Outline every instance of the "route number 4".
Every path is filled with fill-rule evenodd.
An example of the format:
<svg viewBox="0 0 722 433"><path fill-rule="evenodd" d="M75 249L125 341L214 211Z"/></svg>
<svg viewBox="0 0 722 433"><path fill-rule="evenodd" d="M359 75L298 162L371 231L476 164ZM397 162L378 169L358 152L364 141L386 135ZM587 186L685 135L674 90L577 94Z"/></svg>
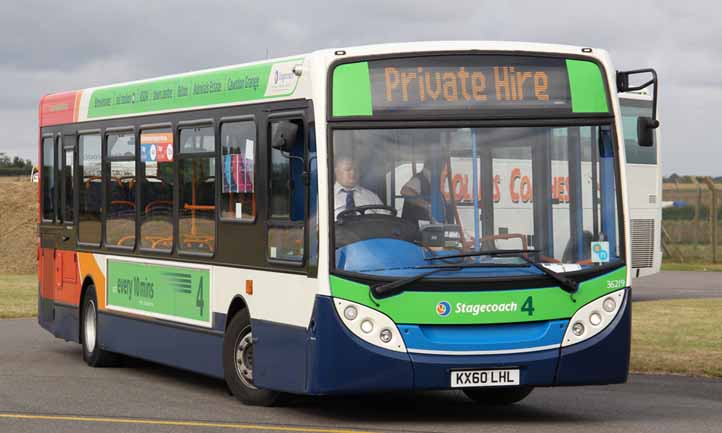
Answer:
<svg viewBox="0 0 722 433"><path fill-rule="evenodd" d="M522 306L521 311L526 312L527 312L529 316L533 316L535 310L533 306L533 297L529 295Z"/></svg>
<svg viewBox="0 0 722 433"><path fill-rule="evenodd" d="M199 313L201 317L203 316L204 306L205 306L203 294L203 278L201 275L198 289L196 301L196 305L199 309Z"/></svg>

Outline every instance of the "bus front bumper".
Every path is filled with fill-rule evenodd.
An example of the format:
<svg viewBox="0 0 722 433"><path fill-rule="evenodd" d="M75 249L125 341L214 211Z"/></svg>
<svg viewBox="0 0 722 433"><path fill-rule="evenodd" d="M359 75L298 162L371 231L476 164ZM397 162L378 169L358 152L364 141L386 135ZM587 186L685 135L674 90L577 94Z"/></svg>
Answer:
<svg viewBox="0 0 722 433"><path fill-rule="evenodd" d="M452 370L520 369L520 385L539 386L559 386L624 383L628 376L631 326L630 289L627 289L624 304L614 321L603 331L590 339L572 346L531 352L487 355L444 355L396 352L374 346L358 338L348 330L337 315L331 298L323 296L317 298L312 329L309 336L306 392L310 394L350 394L393 391L449 389Z"/></svg>

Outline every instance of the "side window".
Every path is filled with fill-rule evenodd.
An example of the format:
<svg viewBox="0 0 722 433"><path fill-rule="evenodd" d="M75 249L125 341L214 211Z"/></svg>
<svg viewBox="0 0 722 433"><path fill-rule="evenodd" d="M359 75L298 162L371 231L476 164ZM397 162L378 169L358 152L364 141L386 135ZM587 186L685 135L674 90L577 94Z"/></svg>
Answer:
<svg viewBox="0 0 722 433"><path fill-rule="evenodd" d="M66 223L72 223L74 220L74 185L73 181L74 171L74 153L73 149L65 149L64 152L63 178L64 188L64 211L63 218Z"/></svg>
<svg viewBox="0 0 722 433"><path fill-rule="evenodd" d="M135 244L135 218L136 214L135 201L135 135L132 131L125 133L111 133L106 136L107 153L109 170L108 187L108 213L106 219L106 245L111 246L133 248Z"/></svg>
<svg viewBox="0 0 722 433"><path fill-rule="evenodd" d="M255 121L232 122L221 124L222 177L221 206L221 218L226 219L251 222L256 220L255 176L256 128Z"/></svg>
<svg viewBox="0 0 722 433"><path fill-rule="evenodd" d="M99 245L101 240L101 220L103 197L103 191L101 155L101 138L99 134L79 136L78 156L79 161L77 172L79 180L78 241L83 243Z"/></svg>
<svg viewBox="0 0 722 433"><path fill-rule="evenodd" d="M303 122L299 120L281 120L271 122L270 128L271 152L269 178L270 189L268 243L269 248L268 257L272 260L280 260L298 262L303 262L304 252L305 188L303 179L304 165L304 150L305 134Z"/></svg>
<svg viewBox="0 0 722 433"><path fill-rule="evenodd" d="M140 160L141 166L139 175L141 204L140 213L141 217L140 228L140 248L169 252L172 248L173 240L173 204L175 177L173 146L173 134L171 129L143 130L140 135Z"/></svg>
<svg viewBox="0 0 722 433"><path fill-rule="evenodd" d="M657 164L657 154L656 129L654 144L652 147L640 147L637 138L637 119L642 116L651 117L652 114L651 103L643 101L630 101L620 100L625 148L626 162L633 164Z"/></svg>
<svg viewBox="0 0 722 433"><path fill-rule="evenodd" d="M179 250L198 253L213 253L215 249L215 205L216 171L215 140L214 127L200 127L185 128L180 130L179 183Z"/></svg>
<svg viewBox="0 0 722 433"><path fill-rule="evenodd" d="M55 217L55 196L56 192L55 171L55 165L54 138L50 137L45 137L42 142L42 150L43 154L42 161L42 177L41 177L43 196L43 219L52 221Z"/></svg>

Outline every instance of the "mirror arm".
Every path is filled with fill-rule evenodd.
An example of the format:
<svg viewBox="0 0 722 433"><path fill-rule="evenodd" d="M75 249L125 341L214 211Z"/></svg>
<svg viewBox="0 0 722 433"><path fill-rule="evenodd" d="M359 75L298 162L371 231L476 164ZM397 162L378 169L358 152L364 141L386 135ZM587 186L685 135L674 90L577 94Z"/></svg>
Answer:
<svg viewBox="0 0 722 433"><path fill-rule="evenodd" d="M660 125L657 119L657 110L658 88L658 80L656 70L652 68L648 68L644 69L640 69L627 71L617 71L617 86L618 92L638 91L653 85L652 112L652 118L655 122L653 128L655 128ZM629 77L632 75L645 74L648 73L652 75L651 79L640 85L634 86L629 86Z"/></svg>

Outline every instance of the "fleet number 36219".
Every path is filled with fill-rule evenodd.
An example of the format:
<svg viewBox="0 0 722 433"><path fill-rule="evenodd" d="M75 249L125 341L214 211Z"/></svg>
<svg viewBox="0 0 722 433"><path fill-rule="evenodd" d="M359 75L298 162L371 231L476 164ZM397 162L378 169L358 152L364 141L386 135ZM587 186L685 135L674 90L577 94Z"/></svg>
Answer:
<svg viewBox="0 0 722 433"><path fill-rule="evenodd" d="M607 288L614 289L616 289L621 288L625 286L625 280L623 279L619 279L615 280L608 280L607 283Z"/></svg>

